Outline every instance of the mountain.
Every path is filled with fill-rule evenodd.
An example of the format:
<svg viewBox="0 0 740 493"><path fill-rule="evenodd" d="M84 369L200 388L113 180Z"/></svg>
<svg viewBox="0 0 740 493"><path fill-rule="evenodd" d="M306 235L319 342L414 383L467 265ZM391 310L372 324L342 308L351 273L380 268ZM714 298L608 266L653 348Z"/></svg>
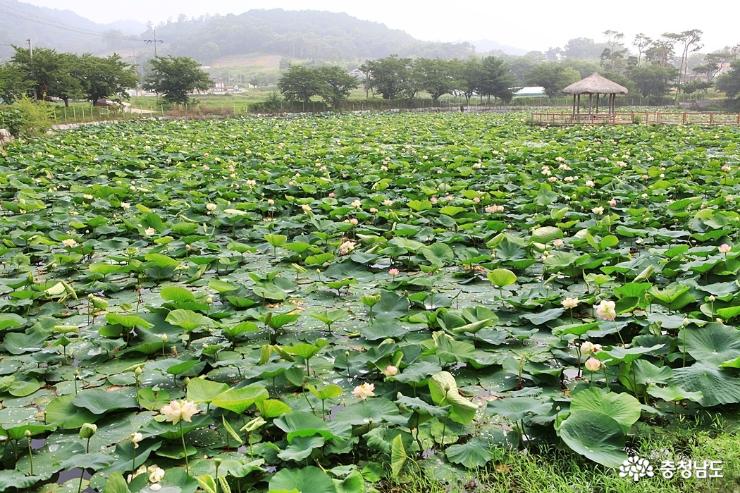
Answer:
<svg viewBox="0 0 740 493"><path fill-rule="evenodd" d="M61 10L34 6L14 0L0 0L0 60L5 59L13 53L12 45L26 46L29 37L35 46L53 47L60 51L82 52L87 51L100 52L109 49L105 32L111 30L105 27L68 10Z"/></svg>
<svg viewBox="0 0 740 493"><path fill-rule="evenodd" d="M444 43L421 41L400 30L391 29L380 23L361 20L347 14L308 10L297 11L273 10L253 10L237 15L209 16L193 19L181 17L176 21L156 26L157 39L165 41L157 46L160 54L184 55L193 57L205 64L247 55L270 55L293 59L325 61L358 61L390 55L437 57L466 57L475 51L470 43ZM121 21L105 25L96 23L71 11L33 6L16 0L0 0L0 60L8 58L13 52L11 45L26 46L26 39L30 38L35 46L51 47L59 51L86 52L101 54L117 52L140 60L153 49L143 43L145 39L153 39L155 33L135 21Z"/></svg>
<svg viewBox="0 0 740 493"><path fill-rule="evenodd" d="M252 10L239 15L212 16L189 20L185 19L157 26L157 36L165 41L161 50L167 53L192 56L205 64L222 57L251 53L270 54L299 59L326 60L361 60L396 54L403 56L462 57L472 54L474 50L469 43L441 43L420 41L400 30L391 29L380 23L361 20L346 14L311 10L291 11L273 9L269 10ZM149 36L154 33L144 33Z"/></svg>

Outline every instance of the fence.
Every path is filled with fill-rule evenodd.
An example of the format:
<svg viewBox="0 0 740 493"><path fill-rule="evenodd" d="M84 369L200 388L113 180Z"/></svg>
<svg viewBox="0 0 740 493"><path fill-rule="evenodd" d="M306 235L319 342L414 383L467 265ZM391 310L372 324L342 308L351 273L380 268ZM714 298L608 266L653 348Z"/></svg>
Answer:
<svg viewBox="0 0 740 493"><path fill-rule="evenodd" d="M259 102L234 101L230 102L196 101L182 105L167 105L153 101L140 102L136 108L129 107L125 110L102 107L93 107L88 104L74 103L68 107L60 106L53 106L53 116L56 123L64 123L98 121L117 119L130 119L145 116L168 116L182 118L191 117L195 118L208 115L221 116L236 116L250 113L269 114L302 113L319 113L333 110L323 102L311 101L306 104L289 102L278 99L269 99ZM362 111L388 111L392 110L407 111L459 111L461 106L480 112L536 111L547 108L567 108L571 103L571 99L563 97L537 97L515 98L508 102L475 97L468 101L464 97L452 96L445 96L436 101L429 98L390 100L375 98L350 100L342 102L338 110L351 112ZM617 99L617 106L624 108L649 105L654 106L662 101L636 96Z"/></svg>
<svg viewBox="0 0 740 493"><path fill-rule="evenodd" d="M630 111L628 112L619 112L612 114L605 113L597 114L574 114L570 112L535 112L531 114L530 123L545 125L600 124L684 124L713 125L740 125L740 113L704 112L696 112Z"/></svg>

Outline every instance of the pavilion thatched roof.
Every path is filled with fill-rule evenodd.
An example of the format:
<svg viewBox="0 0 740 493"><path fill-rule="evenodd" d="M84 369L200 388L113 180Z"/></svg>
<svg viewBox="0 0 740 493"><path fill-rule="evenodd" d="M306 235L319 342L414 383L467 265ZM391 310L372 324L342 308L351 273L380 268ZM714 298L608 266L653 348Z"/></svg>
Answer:
<svg viewBox="0 0 740 493"><path fill-rule="evenodd" d="M593 74L564 88L563 92L570 94L628 94L628 89L596 73Z"/></svg>

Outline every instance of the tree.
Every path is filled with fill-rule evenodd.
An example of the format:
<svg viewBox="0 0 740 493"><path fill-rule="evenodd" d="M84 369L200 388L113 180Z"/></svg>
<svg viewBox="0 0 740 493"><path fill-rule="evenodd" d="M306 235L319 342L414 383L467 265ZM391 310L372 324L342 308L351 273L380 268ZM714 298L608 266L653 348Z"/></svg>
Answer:
<svg viewBox="0 0 740 493"><path fill-rule="evenodd" d="M735 60L731 66L731 70L717 79L717 88L725 93L730 100L731 106L735 108L740 107L740 60Z"/></svg>
<svg viewBox="0 0 740 493"><path fill-rule="evenodd" d="M366 62L367 67L370 72L370 84L372 88L382 95L383 99L394 99L402 96L413 97L416 91L415 85L412 79L411 60L407 58L400 58L395 55Z"/></svg>
<svg viewBox="0 0 740 493"><path fill-rule="evenodd" d="M642 57L645 51L652 43L652 39L644 34L640 33L635 36L633 41L633 45L638 50L638 56L637 63L638 65L642 62Z"/></svg>
<svg viewBox="0 0 740 493"><path fill-rule="evenodd" d="M86 98L94 104L98 99L110 97L129 98L126 90L136 86L138 79L135 68L123 62L119 55L115 54L105 58L85 54L79 60L79 67L75 73L79 79Z"/></svg>
<svg viewBox="0 0 740 493"><path fill-rule="evenodd" d="M675 44L677 43L681 45L680 60L680 65L678 75L677 87L681 89L682 81L685 80L688 67L688 56L690 52L699 50L702 46L700 43L703 32L698 29L694 29L676 33L666 33L662 35ZM678 92L677 90L676 96L678 96Z"/></svg>
<svg viewBox="0 0 740 493"><path fill-rule="evenodd" d="M645 52L645 58L647 62L657 64L665 67L670 65L670 63L674 55L674 43L669 40L654 40Z"/></svg>
<svg viewBox="0 0 740 493"><path fill-rule="evenodd" d="M671 82L675 76L676 72L675 68L668 66L664 66L657 64L645 64L633 68L630 73L631 78L634 82L641 94L646 97L661 97L665 96L671 86Z"/></svg>
<svg viewBox="0 0 740 493"><path fill-rule="evenodd" d="M613 52L618 51L624 49L623 41L624 37L623 33L613 30L607 30L602 33L607 37L606 48Z"/></svg>
<svg viewBox="0 0 740 493"><path fill-rule="evenodd" d="M598 59L603 51L607 46L603 43L596 43L593 39L582 37L570 39L566 44L562 53L565 59L593 60Z"/></svg>
<svg viewBox="0 0 740 493"><path fill-rule="evenodd" d="M530 71L527 77L527 83L543 87L547 96L551 98L560 93L561 90L568 85L579 80L580 76L577 71L571 68L567 68L560 64L554 63L544 63L536 66Z"/></svg>
<svg viewBox="0 0 740 493"><path fill-rule="evenodd" d="M340 67L336 66L328 66L315 69L319 84L319 95L335 109L338 109L341 103L347 99L353 89L358 87L359 81Z"/></svg>
<svg viewBox="0 0 740 493"><path fill-rule="evenodd" d="M195 91L207 90L213 83L206 73L200 68L200 64L192 58L167 56L168 57L157 57L151 60L151 69L145 80L144 88L163 95L165 100L171 103L187 103L189 99L189 94Z"/></svg>
<svg viewBox="0 0 740 493"><path fill-rule="evenodd" d="M454 69L454 63L446 60L419 58L413 64L413 72L418 88L429 93L434 103L436 103L442 95L449 93L456 88L457 84L456 75Z"/></svg>
<svg viewBox="0 0 740 493"><path fill-rule="evenodd" d="M10 63L0 65L0 101L9 104L27 95L33 86L30 80L25 79L23 72L19 67Z"/></svg>
<svg viewBox="0 0 740 493"><path fill-rule="evenodd" d="M607 36L606 46L600 56L600 63L602 68L611 72L622 73L626 66L626 60L628 53L622 42L625 34L612 30L606 30L603 34Z"/></svg>
<svg viewBox="0 0 740 493"><path fill-rule="evenodd" d="M735 54L730 49L726 48L724 50L711 53L705 55L703 61L700 65L695 66L692 70L694 73L703 75L706 77L706 81L710 82L713 81L717 74L725 64L730 62L735 58Z"/></svg>
<svg viewBox="0 0 740 493"><path fill-rule="evenodd" d="M513 95L511 89L514 84L513 78L506 64L503 59L492 56L488 56L481 60L479 84L478 85L478 92L482 95L487 96L489 100L491 96L499 98L506 102L510 101Z"/></svg>
<svg viewBox="0 0 740 493"><path fill-rule="evenodd" d="M362 83L364 89L366 94L366 99L368 99L370 90L372 89L370 81L370 76L371 70L367 62L358 67L364 76Z"/></svg>
<svg viewBox="0 0 740 493"><path fill-rule="evenodd" d="M481 83L482 73L481 64L478 58L472 58L465 61L459 61L455 62L457 75L457 87L463 94L466 100L466 104L470 104L470 99L479 89Z"/></svg>
<svg viewBox="0 0 740 493"><path fill-rule="evenodd" d="M52 49L42 48L33 49L33 57L28 49L18 47L14 47L15 53L11 59L11 63L21 72L23 79L30 82L32 91L36 99L42 100L54 97L61 98L67 106L70 99L81 94L81 87L78 79L74 77L73 72L78 60L78 56L67 53L59 53Z"/></svg>
<svg viewBox="0 0 740 493"><path fill-rule="evenodd" d="M321 91L321 82L319 78L317 70L300 65L291 65L287 71L281 77L278 83L279 90L287 101L300 102L305 106L313 96L318 95Z"/></svg>

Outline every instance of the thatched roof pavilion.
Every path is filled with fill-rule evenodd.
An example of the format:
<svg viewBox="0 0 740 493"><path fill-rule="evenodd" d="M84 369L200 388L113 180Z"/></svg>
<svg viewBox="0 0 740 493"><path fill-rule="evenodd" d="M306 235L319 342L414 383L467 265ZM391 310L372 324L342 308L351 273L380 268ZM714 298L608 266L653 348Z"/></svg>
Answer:
<svg viewBox="0 0 740 493"><path fill-rule="evenodd" d="M580 94L589 94L589 116L592 111L593 94L596 94L596 112L598 114L600 94L608 95L608 104L609 114L614 113L614 102L617 94L628 94L628 89L602 76L597 73L593 74L564 88L563 92L573 95L573 115L575 116L577 112L580 114Z"/></svg>

